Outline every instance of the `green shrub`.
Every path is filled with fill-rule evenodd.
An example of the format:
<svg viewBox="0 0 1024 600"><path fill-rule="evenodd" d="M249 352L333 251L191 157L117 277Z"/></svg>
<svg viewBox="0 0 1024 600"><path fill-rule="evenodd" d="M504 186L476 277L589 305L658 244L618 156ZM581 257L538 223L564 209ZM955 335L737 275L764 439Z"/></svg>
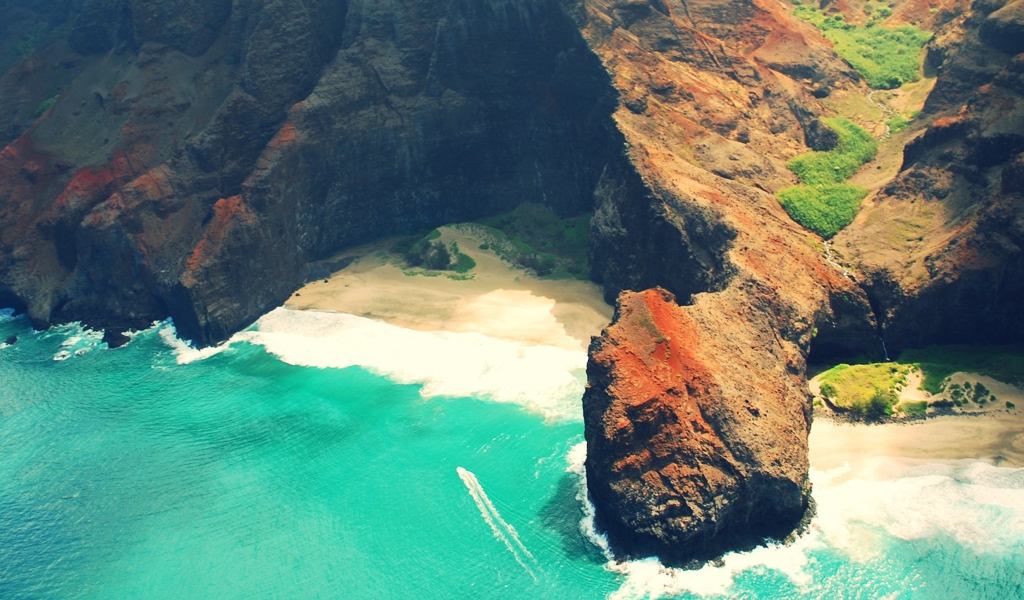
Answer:
<svg viewBox="0 0 1024 600"><path fill-rule="evenodd" d="M824 37L833 43L836 54L851 64L865 79L871 87L879 89L894 89L908 82L917 81L921 75L921 50L931 37L932 33L907 25L892 28L876 26L874 19L867 27L859 28L844 21L841 15L827 16L813 5L802 5L794 9L795 15L811 22L824 31ZM887 6L874 10L875 18L886 18L893 13Z"/></svg>
<svg viewBox="0 0 1024 600"><path fill-rule="evenodd" d="M19 42L14 45L14 52L17 58L21 58L30 54L34 51L50 28L46 22L35 22L27 26L22 25L25 29L25 33Z"/></svg>
<svg viewBox="0 0 1024 600"><path fill-rule="evenodd" d="M842 183L858 171L862 165L872 160L877 155L878 143L866 131L847 119L837 117L822 120L823 124L838 134L838 143L834 149L826 152L814 151L800 155L790 160L787 165L804 185L825 185Z"/></svg>
<svg viewBox="0 0 1024 600"><path fill-rule="evenodd" d="M906 118L902 115L898 115L886 121L887 124L891 133L897 133L906 129L912 121L914 117Z"/></svg>
<svg viewBox="0 0 1024 600"><path fill-rule="evenodd" d="M854 406L854 412L869 420L879 420L885 417L893 415L893 406L897 400L895 393L890 390L885 390L878 388L867 403L863 405Z"/></svg>
<svg viewBox="0 0 1024 600"><path fill-rule="evenodd" d="M452 255L447 246L435 238L431 240L430 234L418 240L414 238L406 238L392 245L391 252L400 254L409 267L422 267L433 270L448 270L452 264Z"/></svg>
<svg viewBox="0 0 1024 600"><path fill-rule="evenodd" d="M778 191L777 197L783 207L794 220L802 226L819 234L824 238L831 238L850 223L856 215L861 202L868 192L865 188L847 184L821 186L789 186Z"/></svg>
<svg viewBox="0 0 1024 600"><path fill-rule="evenodd" d="M446 270L451 266L452 260L451 254L446 246L442 243L434 241L426 244L423 248L421 255L423 260L422 265L427 268L433 270Z"/></svg>
<svg viewBox="0 0 1024 600"><path fill-rule="evenodd" d="M921 400L923 401L910 401L901 403L898 408L902 412L908 415L915 416L922 416L927 413L928 405L927 401Z"/></svg>
<svg viewBox="0 0 1024 600"><path fill-rule="evenodd" d="M41 116L53 106L56 102L59 97L59 94L42 101L40 104L32 113L32 119L37 119Z"/></svg>
<svg viewBox="0 0 1024 600"><path fill-rule="evenodd" d="M1005 404L1007 409L1011 410L1016 408L1016 405L1012 402L1008 401L1007 400Z"/></svg>

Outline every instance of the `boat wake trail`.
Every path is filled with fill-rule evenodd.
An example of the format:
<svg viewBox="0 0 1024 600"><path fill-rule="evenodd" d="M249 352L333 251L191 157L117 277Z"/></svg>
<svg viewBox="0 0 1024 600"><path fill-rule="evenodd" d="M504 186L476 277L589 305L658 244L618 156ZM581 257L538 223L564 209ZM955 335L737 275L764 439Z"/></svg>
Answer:
<svg viewBox="0 0 1024 600"><path fill-rule="evenodd" d="M526 560L535 563L536 559L522 543L515 528L510 524L503 520L498 511L484 491L476 476L471 472L461 467L457 467L457 472L477 506L483 518L491 529L496 539L502 541L520 565L536 580L536 576L527 564Z"/></svg>

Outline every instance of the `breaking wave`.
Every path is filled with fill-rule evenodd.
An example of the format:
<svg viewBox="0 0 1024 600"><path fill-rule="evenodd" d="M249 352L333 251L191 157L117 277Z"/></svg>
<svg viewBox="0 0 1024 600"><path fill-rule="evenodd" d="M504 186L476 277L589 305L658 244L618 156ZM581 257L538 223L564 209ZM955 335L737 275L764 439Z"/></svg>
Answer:
<svg viewBox="0 0 1024 600"><path fill-rule="evenodd" d="M696 571L665 567L655 558L619 562L613 559L607 540L594 526L594 507L587 496L585 471L586 447L582 442L569 451L567 471L579 477L578 499L582 504L581 533L609 559L604 568L623 577L621 586L608 597L612 600L654 599L693 595L746 597L736 586L740 574L772 571L782 574L795 586L801 597L829 597L828 581L835 575L816 572L827 555L836 555L870 573L875 562L886 558L900 542L925 542L930 546L946 542L948 553L960 555L965 547L978 556L997 556L1024 551L1024 469L998 468L985 463L912 466L890 460L866 461L855 469L849 465L828 471L811 470L817 513L808 532L789 545L773 544L750 551L726 554L717 564L708 564ZM999 580L998 566L981 574L989 580L976 585L991 584L991 579ZM1013 569L1007 571L1005 584L1013 588ZM932 589L940 598L943 590Z"/></svg>
<svg viewBox="0 0 1024 600"><path fill-rule="evenodd" d="M259 345L286 363L319 368L342 368L358 366L402 384L420 384L422 396L474 397L499 402L516 403L551 420L580 420L579 400L585 385L586 353L552 346L534 345L489 337L481 334L412 330L354 315L278 308L262 318L249 330L236 335L230 343L242 341ZM204 358L223 349L194 350L186 346L178 350L179 362Z"/></svg>

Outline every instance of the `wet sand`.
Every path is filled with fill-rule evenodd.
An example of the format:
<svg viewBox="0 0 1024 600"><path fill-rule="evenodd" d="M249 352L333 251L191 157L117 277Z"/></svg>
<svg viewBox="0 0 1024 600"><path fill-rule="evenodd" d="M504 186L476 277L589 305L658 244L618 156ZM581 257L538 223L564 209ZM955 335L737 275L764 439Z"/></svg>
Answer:
<svg viewBox="0 0 1024 600"><path fill-rule="evenodd" d="M875 425L838 423L819 418L813 424L810 439L810 460L813 467L819 469L831 469L870 458L885 457L934 461L982 460L998 466L1013 467L1024 467L1024 415L1020 409L1008 412L1004 409L975 415L940 416L921 421Z"/></svg>
<svg viewBox="0 0 1024 600"><path fill-rule="evenodd" d="M491 251L479 249L482 241L471 233L451 227L443 227L441 241L458 241L460 250L474 259L478 265L469 273L473 278L464 280L457 276L414 274L386 261L377 248L365 247L354 251L363 255L347 267L331 276L327 282L312 282L301 289L285 303L289 308L327 310L358 315L417 330L475 332L498 338L586 351L592 336L599 334L612 318L613 308L603 301L601 287L586 281L540 279L507 264Z"/></svg>

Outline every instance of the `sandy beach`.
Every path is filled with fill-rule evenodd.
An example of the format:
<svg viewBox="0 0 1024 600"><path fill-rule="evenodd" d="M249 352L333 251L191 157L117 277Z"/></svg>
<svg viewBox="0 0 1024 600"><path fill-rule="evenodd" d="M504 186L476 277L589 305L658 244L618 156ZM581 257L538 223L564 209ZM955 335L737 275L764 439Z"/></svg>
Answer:
<svg viewBox="0 0 1024 600"><path fill-rule="evenodd" d="M811 463L816 468L829 469L862 459L884 457L929 461L982 460L998 466L1024 467L1024 397L1024 390L975 373L957 373L951 376L951 384L982 383L998 398L998 402L955 409L956 414L936 414L932 408L927 419L910 418L877 424L852 424L834 418L828 408L816 407L810 439ZM900 401L933 401L945 398L947 394L933 396L919 389L921 374L916 372L908 375L908 385L899 393ZM813 394L820 393L820 387L816 378L809 383ZM1016 409L1008 410L1006 401L1015 405Z"/></svg>
<svg viewBox="0 0 1024 600"><path fill-rule="evenodd" d="M612 318L613 308L603 301L601 288L593 283L575 280L542 280L507 264L491 251L478 248L482 242L467 231L452 227L442 227L442 241L455 243L478 263L467 278L412 273L388 261L383 252L387 244L351 249L347 255L359 257L327 280L309 283L287 302L289 308L324 310L355 314L412 329L430 331L476 332L497 338L582 351ZM956 374L953 381L981 381L1000 397L999 405L963 414L873 425L843 423L822 414L816 417L810 436L811 465L817 469L831 469L873 458L887 458L929 461L982 460L1002 466L1024 466L1024 409L1005 410L1004 399L1024 408L1024 391L974 374ZM914 379L904 392L905 400L924 399Z"/></svg>
<svg viewBox="0 0 1024 600"><path fill-rule="evenodd" d="M293 295L286 304L289 308L327 310L358 315L417 330L475 332L498 338L584 351L593 337L612 321L613 308L603 301L601 287L586 281L540 279L507 264L491 251L479 249L482 241L468 232L452 227L441 227L442 239L445 243L457 242L461 251L476 260L476 267L468 274L471 278L426 273L421 270L405 270L387 261L382 251L387 245L361 247L349 252L359 257L351 264L325 281L312 282Z"/></svg>
<svg viewBox="0 0 1024 600"><path fill-rule="evenodd" d="M1008 412L1004 409L975 415L939 416L920 421L874 425L840 423L819 418L813 424L810 439L810 459L813 467L819 469L831 469L870 458L896 458L918 460L930 462L975 459L1006 467L1024 467L1024 415L1020 409Z"/></svg>

